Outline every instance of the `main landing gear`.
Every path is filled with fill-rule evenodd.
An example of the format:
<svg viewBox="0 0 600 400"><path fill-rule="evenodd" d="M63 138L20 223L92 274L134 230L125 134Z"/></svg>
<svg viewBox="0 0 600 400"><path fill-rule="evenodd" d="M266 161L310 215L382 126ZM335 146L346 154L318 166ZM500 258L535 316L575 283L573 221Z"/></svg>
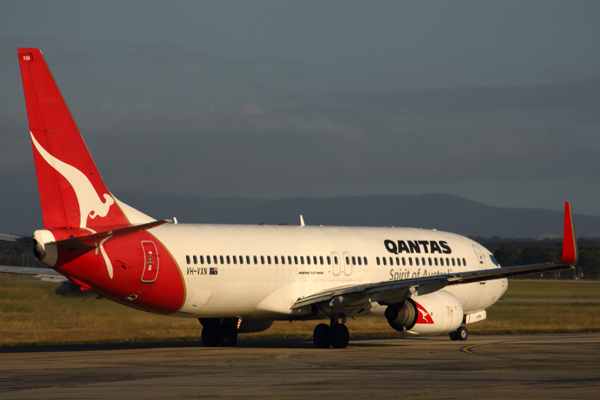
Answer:
<svg viewBox="0 0 600 400"><path fill-rule="evenodd" d="M337 348L346 348L349 342L349 332L344 323L346 318L342 318L342 323L338 322L337 319L332 319L331 324L329 325L323 323L316 326L313 335L313 340L316 348L326 348L330 347Z"/></svg>
<svg viewBox="0 0 600 400"><path fill-rule="evenodd" d="M235 321L227 319L222 320L218 319L205 319L203 318L199 320L203 327L201 337L202 342L205 347L215 347L219 346L226 347L234 347L237 341L237 326Z"/></svg>
<svg viewBox="0 0 600 400"><path fill-rule="evenodd" d="M460 341L464 341L468 338L468 333L467 329L463 326L461 326L455 331L449 333L449 336L451 340L455 341L460 340Z"/></svg>

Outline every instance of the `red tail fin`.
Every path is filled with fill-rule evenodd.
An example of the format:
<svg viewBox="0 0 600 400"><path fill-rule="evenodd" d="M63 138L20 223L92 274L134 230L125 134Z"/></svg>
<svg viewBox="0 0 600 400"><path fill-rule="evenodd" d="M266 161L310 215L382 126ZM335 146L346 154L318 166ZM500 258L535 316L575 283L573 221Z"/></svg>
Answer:
<svg viewBox="0 0 600 400"><path fill-rule="evenodd" d="M106 187L96 167L39 49L19 48L19 58L34 156L44 224L45 229L69 227L92 228L129 224L127 219Z"/></svg>

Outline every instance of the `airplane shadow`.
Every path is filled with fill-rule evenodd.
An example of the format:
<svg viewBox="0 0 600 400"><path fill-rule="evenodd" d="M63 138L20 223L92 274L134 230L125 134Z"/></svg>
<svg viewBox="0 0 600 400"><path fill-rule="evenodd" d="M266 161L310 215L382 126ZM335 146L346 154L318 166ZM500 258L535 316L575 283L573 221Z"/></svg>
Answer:
<svg viewBox="0 0 600 400"><path fill-rule="evenodd" d="M44 345L10 346L0 347L0 354L21 353L42 353L65 352L102 351L127 350L164 349L189 348L204 347L200 341L174 341L172 342L152 342L118 343L74 344ZM315 349L312 339L239 339L235 347L230 349L240 348L305 349ZM348 347L374 347L397 346L407 345L406 340L412 341L421 339L419 338L379 337L377 338L355 338L351 339ZM394 339L395 344L390 344L389 339Z"/></svg>

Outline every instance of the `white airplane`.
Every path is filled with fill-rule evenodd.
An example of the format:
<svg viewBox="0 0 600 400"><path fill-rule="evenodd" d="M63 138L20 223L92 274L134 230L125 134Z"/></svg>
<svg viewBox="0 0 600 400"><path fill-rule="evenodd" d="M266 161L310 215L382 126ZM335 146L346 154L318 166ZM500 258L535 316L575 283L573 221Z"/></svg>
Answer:
<svg viewBox="0 0 600 400"><path fill-rule="evenodd" d="M484 320L487 308L496 302L507 289L507 277L569 268L578 259L569 202L565 204L563 255L559 262L501 268L491 253L476 242L456 234L424 229L304 226L270 226L183 224L154 219L117 200L105 186L40 51L22 47L18 51L45 229L36 230L32 237L1 235L0 240L31 244L37 259L54 270L3 267L3 272L28 272L46 279L64 283L60 290L90 291L121 304L141 310L170 316L199 319L203 327L201 336L204 346L235 346L238 332L257 332L265 330L276 320L328 320L316 326L313 337L316 348L345 348L350 340L345 319L374 314L384 315L393 329L414 334L449 333L451 340L466 340L468 331L463 325Z"/></svg>

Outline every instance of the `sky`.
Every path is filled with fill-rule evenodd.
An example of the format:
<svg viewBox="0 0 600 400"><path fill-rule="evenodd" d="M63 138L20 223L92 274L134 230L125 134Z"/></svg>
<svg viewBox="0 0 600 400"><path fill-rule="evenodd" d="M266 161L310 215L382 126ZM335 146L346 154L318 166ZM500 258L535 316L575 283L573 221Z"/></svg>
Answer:
<svg viewBox="0 0 600 400"><path fill-rule="evenodd" d="M209 197L278 198L447 193L495 206L563 209L564 201L571 201L575 213L600 216L600 2L594 1L309 1L94 1L3 1L0 22L0 184L4 196L33 196L37 190L16 48L40 48L111 193L177 193Z"/></svg>

